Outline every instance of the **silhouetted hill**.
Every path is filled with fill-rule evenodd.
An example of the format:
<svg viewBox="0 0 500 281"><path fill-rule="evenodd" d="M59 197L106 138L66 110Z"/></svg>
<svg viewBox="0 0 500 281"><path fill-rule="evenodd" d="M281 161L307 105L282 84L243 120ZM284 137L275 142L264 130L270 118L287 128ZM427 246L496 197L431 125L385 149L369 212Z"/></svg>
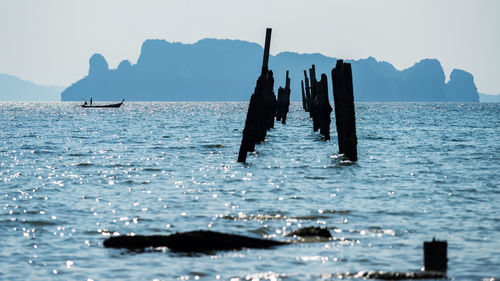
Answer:
<svg viewBox="0 0 500 281"><path fill-rule="evenodd" d="M450 81L446 84L446 88L445 92L447 100L450 101L460 102L465 101L479 101L479 97L476 86L475 86L472 74L462 70L454 69L450 76Z"/></svg>
<svg viewBox="0 0 500 281"><path fill-rule="evenodd" d="M6 74L0 74L0 101L60 101L60 95L64 88L57 86L48 86L38 85L34 83L28 81L22 80L14 76Z"/></svg>
<svg viewBox="0 0 500 281"><path fill-rule="evenodd" d="M135 66L126 60L122 61L116 69L109 69L106 61L102 55L94 54L90 60L89 75L65 89L61 96L63 100L77 100L93 98L97 100L118 100L165 101L248 101L253 90L261 69L263 48L259 44L236 40L203 39L194 44L171 43L164 40L146 40L143 44L139 58ZM445 76L439 61L432 59L422 60L410 68L400 71L387 62L380 62L370 56L366 59L347 61L352 63L355 97L355 101L479 101L472 75L462 70L454 70L448 83L445 83ZM324 72L331 78L331 71L337 59L318 54L299 54L291 52L284 52L270 57L269 64L274 73L275 89L284 84L286 70L290 70L292 100L299 100L301 96L300 81L303 77L303 71L315 63L318 77Z"/></svg>

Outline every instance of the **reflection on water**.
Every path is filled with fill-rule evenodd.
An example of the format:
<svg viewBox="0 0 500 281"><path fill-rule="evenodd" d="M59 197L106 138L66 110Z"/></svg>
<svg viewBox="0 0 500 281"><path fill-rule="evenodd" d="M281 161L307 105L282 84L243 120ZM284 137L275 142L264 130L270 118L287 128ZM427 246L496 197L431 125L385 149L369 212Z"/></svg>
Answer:
<svg viewBox="0 0 500 281"><path fill-rule="evenodd" d="M124 279L194 280L201 279L280 280L336 279L336 273L372 270L399 271L418 270L422 265L422 242L433 237L449 240L449 276L457 280L477 279L499 276L500 252L500 220L496 205L499 200L500 143L498 127L500 108L499 104L466 104L362 103L356 105L359 151L359 162L346 164L338 157L335 132L331 142L325 142L311 129L312 125L298 103L292 104L287 126L277 123L265 142L257 146L257 152L248 156L246 165L236 163L247 103L127 103L120 109L84 110L71 103L0 103L0 164L2 251L0 279L25 279L36 280L59 279L81 280ZM121 234L163 234L202 229L284 240L287 233L306 226L328 227L334 238L326 242L296 243L271 250L249 250L189 256L172 253L166 249L138 254L102 248L102 242L107 236Z"/></svg>

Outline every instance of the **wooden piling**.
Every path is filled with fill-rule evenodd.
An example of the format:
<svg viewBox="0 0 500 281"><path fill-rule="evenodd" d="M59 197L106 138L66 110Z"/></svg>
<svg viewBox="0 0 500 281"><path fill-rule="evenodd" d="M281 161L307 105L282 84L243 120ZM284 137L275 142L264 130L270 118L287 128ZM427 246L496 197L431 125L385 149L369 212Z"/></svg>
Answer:
<svg viewBox="0 0 500 281"><path fill-rule="evenodd" d="M325 140L330 140L330 129L332 108L329 102L328 95L328 79L326 75L322 74L319 83L316 79L315 65L314 65L309 69L310 79L308 79L306 71L304 69L304 75L306 86L304 90L304 83L301 82L303 99L303 106L305 110L309 112L313 122L313 129L315 132L319 130L321 134L325 137ZM311 83L309 88L309 81Z"/></svg>
<svg viewBox="0 0 500 281"><path fill-rule="evenodd" d="M313 120L313 131L316 132L319 130L319 106L318 93L318 89L315 70L315 65L313 64L311 68L309 70L310 75L311 91L311 103L310 114Z"/></svg>
<svg viewBox="0 0 500 281"><path fill-rule="evenodd" d="M278 95L276 111L276 120L282 122L282 124L286 124L286 120L288 111L289 111L290 99L290 83L289 72L287 69L286 74L286 79L285 88L279 87L278 91Z"/></svg>
<svg viewBox="0 0 500 281"><path fill-rule="evenodd" d="M318 111L318 115L319 121L318 119L320 133L325 137L325 140L330 140L330 132L331 116L332 108L329 102L328 95L328 80L326 75L322 74L319 82L318 83L318 94L317 98L318 102L318 106L316 110Z"/></svg>
<svg viewBox="0 0 500 281"><path fill-rule="evenodd" d="M266 30L266 34L264 52L263 61L261 74L263 74L267 72L268 70L268 64L270 49L271 36L272 30L271 28L267 28Z"/></svg>
<svg viewBox="0 0 500 281"><path fill-rule="evenodd" d="M313 66L309 69L310 79L311 94L311 98L314 102L314 100L316 96L316 85L317 83L315 69L315 65L311 65Z"/></svg>
<svg viewBox="0 0 500 281"><path fill-rule="evenodd" d="M302 106L304 111L306 112L308 111L307 108L305 93L304 88L304 82L305 81L301 80L301 86L302 102Z"/></svg>
<svg viewBox="0 0 500 281"><path fill-rule="evenodd" d="M287 69L286 74L286 81L283 96L283 102L282 109L283 113L282 118L282 124L286 124L287 115L289 111L290 99L290 94L291 92L290 87L290 83L289 72Z"/></svg>
<svg viewBox="0 0 500 281"><path fill-rule="evenodd" d="M436 271L445 272L447 269L447 241L438 241L434 239L429 242L424 242L423 249L424 247L424 267L425 271Z"/></svg>
<svg viewBox="0 0 500 281"><path fill-rule="evenodd" d="M351 161L357 161L357 142L355 122L354 96L353 91L352 72L350 63L344 63L343 60L337 60L336 66L332 71L333 92L334 98L334 103L336 122L338 137L339 153L342 154Z"/></svg>
<svg viewBox="0 0 500 281"><path fill-rule="evenodd" d="M259 141L264 141L266 135L268 130L274 127L274 121L277 103L275 94L274 93L274 83L273 72L269 69L266 76L264 89L262 94L263 98L261 102L263 109L262 114L264 117L263 135Z"/></svg>
<svg viewBox="0 0 500 281"><path fill-rule="evenodd" d="M306 95L305 93L306 100L307 112L311 113L310 114L311 119L312 117L311 110L312 106L312 102L313 102L311 98L311 89L308 76L306 70L304 70L304 74L305 80L304 78L305 84L305 89Z"/></svg>
<svg viewBox="0 0 500 281"><path fill-rule="evenodd" d="M284 98L284 88L280 87L279 86L277 97L277 104L276 117L276 121L281 121L281 120L283 117L283 106L282 106Z"/></svg>
<svg viewBox="0 0 500 281"><path fill-rule="evenodd" d="M246 162L247 152L252 152L255 148L255 144L264 141L268 130L274 127L274 120L276 109L276 98L273 91L274 83L273 72L268 69L268 64L270 47L271 33L271 28L267 28L266 33L266 38L264 50L262 70L256 84L254 92L251 96L244 128L243 135L238 157L238 162Z"/></svg>

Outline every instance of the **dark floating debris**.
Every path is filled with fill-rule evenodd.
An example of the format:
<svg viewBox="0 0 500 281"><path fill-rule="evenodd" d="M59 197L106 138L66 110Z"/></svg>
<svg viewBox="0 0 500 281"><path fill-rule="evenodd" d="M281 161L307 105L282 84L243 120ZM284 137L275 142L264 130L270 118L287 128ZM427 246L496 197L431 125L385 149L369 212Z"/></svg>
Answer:
<svg viewBox="0 0 500 281"><path fill-rule="evenodd" d="M422 271L408 272L395 272L373 271L363 271L356 273L348 273L328 274L326 277L325 275L322 277L343 279L346 278L366 279L389 280L410 280L433 279L440 279L447 278L445 273L441 272Z"/></svg>
<svg viewBox="0 0 500 281"><path fill-rule="evenodd" d="M289 244L289 242L266 239L256 238L239 235L223 233L213 231L199 230L197 231L183 232L170 235L149 235L151 236L137 235L132 236L126 235L116 236L108 238L103 243L104 247L109 248L143 249L150 247L156 248L159 247L166 247L174 251L195 252L200 252L222 250L239 250L245 248L270 248L276 246ZM331 234L326 228L316 227L306 227L292 232L285 236L313 237L331 238Z"/></svg>
<svg viewBox="0 0 500 281"><path fill-rule="evenodd" d="M107 238L102 245L107 248L124 248L134 250L138 250L150 247L156 248L159 247L166 247L173 251L186 252L203 252L223 250L240 250L244 248L251 248L266 249L276 246L288 244L287 242L282 242L274 240L255 238L239 235L216 232L212 231L199 230L189 232L177 233L170 235L158 235L146 236L140 235L130 236L124 235Z"/></svg>
<svg viewBox="0 0 500 281"><path fill-rule="evenodd" d="M137 235L132 236L126 235L116 236L108 238L103 243L104 247L109 248L143 249L150 247L156 248L159 247L166 247L174 251L189 252L201 252L223 250L240 250L244 248L259 248L264 249L276 246L289 244L289 242L266 239L256 238L239 235L223 233L213 231L200 230L196 231L177 233L170 235L149 235L151 236ZM326 238L331 238L331 234L326 228L314 227L307 227L291 232L287 236L309 237L314 236Z"/></svg>
<svg viewBox="0 0 500 281"><path fill-rule="evenodd" d="M288 237L298 236L301 237L315 237L328 238L326 239L332 238L330 231L328 229L319 227L305 227L307 228L302 228L291 232L286 235Z"/></svg>
<svg viewBox="0 0 500 281"><path fill-rule="evenodd" d="M261 75L258 78L254 92L251 96L244 128L243 135L238 157L238 162L246 162L247 152L253 152L256 144L264 141L268 130L274 127L274 120L276 112L276 97L273 90L274 84L273 72L268 69L268 64L270 47L271 33L272 29L267 27L263 62Z"/></svg>
<svg viewBox="0 0 500 281"><path fill-rule="evenodd" d="M154 235L150 236L138 235L130 236L124 235L107 238L103 244L105 248L123 248L131 250L142 250L146 248L153 248L166 247L173 251L179 252L200 253L215 251L239 250L247 248L266 249L282 245L289 245L294 242L255 238L239 235L223 233L213 231L199 230L189 232L177 233L170 235ZM342 279L345 278L354 278L388 280L407 280L430 279L438 279L447 278L446 274L447 264L447 242L433 240L430 242L424 242L424 257L425 271L396 272L374 271L363 271L356 273L344 273L328 274L323 276ZM319 227L306 227L289 233L285 236L316 237L331 239L332 237L328 229Z"/></svg>

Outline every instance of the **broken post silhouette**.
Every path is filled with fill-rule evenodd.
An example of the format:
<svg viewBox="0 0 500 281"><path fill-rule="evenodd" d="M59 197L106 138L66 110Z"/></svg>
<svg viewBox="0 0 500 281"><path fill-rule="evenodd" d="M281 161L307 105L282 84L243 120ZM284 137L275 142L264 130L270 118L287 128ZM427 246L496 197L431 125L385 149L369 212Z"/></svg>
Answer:
<svg viewBox="0 0 500 281"><path fill-rule="evenodd" d="M286 124L287 115L289 111L290 99L291 90L290 89L290 83L289 72L287 69L286 74L286 81L285 85L284 96L283 113L282 124Z"/></svg>
<svg viewBox="0 0 500 281"><path fill-rule="evenodd" d="M267 27L262 69L261 74L258 78L254 92L251 96L244 128L243 135L238 157L238 162L246 162L247 152L253 152L256 144L264 141L268 130L274 127L274 119L276 111L276 98L273 91L274 83L273 72L268 69L268 64L270 47L271 33L272 29Z"/></svg>
<svg viewBox="0 0 500 281"><path fill-rule="evenodd" d="M331 119L330 115L333 110L329 102L328 95L328 79L326 75L322 74L319 83L316 79L315 66L314 65L309 69L310 77L310 81L307 75L307 73L304 69L305 87L304 89L304 81L301 81L303 105L304 111L309 112L313 122L313 129L315 132L319 130L321 134L325 137L325 140L330 140L330 129ZM309 87L309 82L311 83Z"/></svg>
<svg viewBox="0 0 500 281"><path fill-rule="evenodd" d="M319 102L317 99L318 94L317 91L317 83L315 70L315 66L314 63L310 69L309 68L310 78L310 87L311 99L310 106L311 104L310 110L310 114L313 120L313 131L316 132L319 130L319 112L318 110Z"/></svg>
<svg viewBox="0 0 500 281"><path fill-rule="evenodd" d="M277 99L276 116L276 121L281 121L281 120L283 116L283 108L282 108L284 97L284 88L280 87L278 89Z"/></svg>
<svg viewBox="0 0 500 281"><path fill-rule="evenodd" d="M268 70L268 65L270 49L270 44L272 29L267 27L266 32L265 44L264 48L263 61L261 73L261 75L267 72Z"/></svg>
<svg viewBox="0 0 500 281"><path fill-rule="evenodd" d="M424 269L427 271L434 271L445 272L447 269L447 241L438 241L434 239L429 242L424 242L423 246L424 250Z"/></svg>
<svg viewBox="0 0 500 281"><path fill-rule="evenodd" d="M333 90L336 124L338 137L339 153L342 154L351 161L357 161L357 141L355 121L354 96L353 89L351 63L344 63L343 60L337 60L336 66L332 71Z"/></svg>
<svg viewBox="0 0 500 281"><path fill-rule="evenodd" d="M306 98L304 88L304 82L305 81L301 80L301 86L302 102L302 106L304 111L306 112L308 111L307 109Z"/></svg>
<svg viewBox="0 0 500 281"><path fill-rule="evenodd" d="M325 140L330 140L330 131L331 117L330 115L333 110L329 102L328 95L328 83L326 74L322 74L320 80L317 85L318 94L317 97L318 105L316 109L317 113L320 133L325 137Z"/></svg>
<svg viewBox="0 0 500 281"><path fill-rule="evenodd" d="M286 83L285 88L280 87L278 90L277 110L276 111L276 120L282 122L282 124L286 124L286 120L288 111L289 111L290 99L290 83L289 72L287 69L286 74Z"/></svg>
<svg viewBox="0 0 500 281"><path fill-rule="evenodd" d="M311 93L311 89L309 81L309 77L308 79L306 70L304 70L304 74L305 80L304 79L305 85L305 94L306 104L307 110L305 111L310 113L310 117L312 118L311 110L312 106Z"/></svg>

